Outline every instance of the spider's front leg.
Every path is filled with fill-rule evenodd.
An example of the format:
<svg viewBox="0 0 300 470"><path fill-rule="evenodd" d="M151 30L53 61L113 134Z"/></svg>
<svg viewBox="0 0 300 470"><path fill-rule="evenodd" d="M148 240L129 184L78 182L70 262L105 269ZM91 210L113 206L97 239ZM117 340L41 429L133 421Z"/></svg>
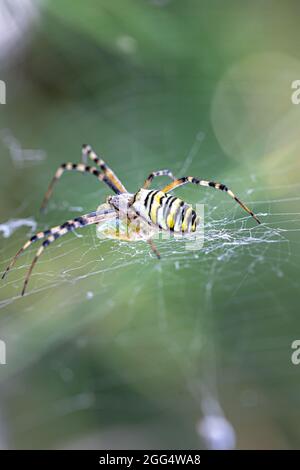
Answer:
<svg viewBox="0 0 300 470"><path fill-rule="evenodd" d="M88 166L81 163L75 163L67 162L69 163L64 163L60 165L51 181L47 191L44 197L41 207L41 211L44 211L53 192L54 185L61 177L65 171L73 171L90 174L94 175L100 181L102 181L108 185L118 195L119 191L105 174L102 174L97 168Z"/></svg>
<svg viewBox="0 0 300 470"><path fill-rule="evenodd" d="M38 250L27 273L23 287L22 296L24 295L32 272L35 265L41 255L48 246L56 240L67 233L86 226L99 223L109 214L115 214L114 209L104 210L90 213L70 220L61 225L57 226L45 231L38 233L30 238L16 254L2 276L3 280L7 274L14 265L18 257L35 242L44 238L46 238Z"/></svg>
<svg viewBox="0 0 300 470"><path fill-rule="evenodd" d="M97 166L101 168L101 169L105 175L117 189L118 189L119 193L123 193L127 192L127 190L111 168L107 165L105 161L97 155L90 145L83 144L82 149L82 159L85 164L87 162L87 158L90 158Z"/></svg>

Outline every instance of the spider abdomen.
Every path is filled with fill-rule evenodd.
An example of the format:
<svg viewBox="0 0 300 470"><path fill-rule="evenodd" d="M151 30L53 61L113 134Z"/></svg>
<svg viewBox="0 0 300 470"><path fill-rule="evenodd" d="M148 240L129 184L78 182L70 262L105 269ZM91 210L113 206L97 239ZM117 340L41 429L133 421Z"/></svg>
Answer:
<svg viewBox="0 0 300 470"><path fill-rule="evenodd" d="M133 206L138 213L149 222L157 226L162 229L177 232L195 232L198 220L196 212L192 208L191 206L179 198L159 190L151 190L141 189L135 194Z"/></svg>

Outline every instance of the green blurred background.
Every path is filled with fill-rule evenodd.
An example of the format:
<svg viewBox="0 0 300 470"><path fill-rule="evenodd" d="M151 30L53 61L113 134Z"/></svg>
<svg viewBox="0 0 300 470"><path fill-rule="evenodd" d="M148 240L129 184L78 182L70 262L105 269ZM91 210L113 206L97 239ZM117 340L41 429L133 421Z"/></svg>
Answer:
<svg viewBox="0 0 300 470"><path fill-rule="evenodd" d="M38 209L47 185L58 165L65 161L81 161L81 143L90 143L106 160L131 192L139 188L150 171L169 167L178 177L188 174L227 183L261 218L263 225L257 226L224 194L206 188L184 187L177 194L192 203L205 203L205 241L202 251L187 251L182 243L174 241L158 242L163 258L158 263L145 243L129 244L97 239L95 228L91 226L52 245L37 265L25 297L20 297L22 282L36 247L23 256L0 288L0 337L7 345L7 365L0 365L0 448L298 448L300 441L299 421L300 367L291 363L291 343L300 336L299 301L299 267L300 107L291 103L292 81L300 79L299 22L300 7L298 1L144 0L44 0L13 0L0 3L0 78L7 86L6 105L0 105L1 205L0 223L5 228L9 220L33 218L39 231L96 208L110 191L87 176L68 174L58 184L46 215L40 216ZM7 237L0 231L1 269L32 232L24 225Z"/></svg>

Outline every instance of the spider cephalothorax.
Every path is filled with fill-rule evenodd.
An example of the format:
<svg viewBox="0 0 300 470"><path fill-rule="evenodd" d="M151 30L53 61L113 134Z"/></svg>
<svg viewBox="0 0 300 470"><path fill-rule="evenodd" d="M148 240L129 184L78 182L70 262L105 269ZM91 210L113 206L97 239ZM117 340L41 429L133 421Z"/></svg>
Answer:
<svg viewBox="0 0 300 470"><path fill-rule="evenodd" d="M94 224L99 228L106 237L122 239L128 241L144 240L148 242L156 255L161 257L152 241L154 234L163 231L185 234L195 232L199 219L191 206L175 196L169 194L172 190L187 183L214 188L225 192L231 197L259 223L258 219L250 209L236 197L232 191L224 184L200 179L189 176L176 179L170 170L160 170L151 173L145 181L143 187L134 194L129 193L114 173L102 159L98 157L89 145L83 145L83 160L90 158L97 166L90 166L83 163L64 163L57 170L51 182L43 200L41 209L44 210L52 193L54 184L62 175L66 171L75 171L94 175L99 180L105 182L116 194L108 197L106 203L100 205L97 211L69 220L63 224L37 234L31 237L16 254L2 276L3 279L15 263L19 255L36 241L44 239L35 256L26 276L22 292L24 294L32 271L38 259L48 245L60 237L79 228ZM153 178L166 175L174 181L160 190L148 190ZM107 228L104 224L108 221L114 221L116 229ZM120 230L121 224L126 230Z"/></svg>

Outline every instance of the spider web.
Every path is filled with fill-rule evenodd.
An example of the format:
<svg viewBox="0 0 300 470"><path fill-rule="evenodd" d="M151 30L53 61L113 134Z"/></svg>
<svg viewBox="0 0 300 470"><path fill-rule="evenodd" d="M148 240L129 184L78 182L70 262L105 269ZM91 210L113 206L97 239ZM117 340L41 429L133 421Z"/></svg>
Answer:
<svg viewBox="0 0 300 470"><path fill-rule="evenodd" d="M36 267L24 301L20 299L20 290L25 273L31 262L36 246L20 258L16 266L0 287L1 333L13 352L8 377L30 367L43 355L60 348L60 343L75 340L77 350L81 351L89 341L86 330L117 315L112 321L114 333L108 330L108 338L102 338L102 348L107 351L114 342L135 347L138 341L133 327L137 320L136 305L142 297L154 298L156 312L152 321L145 321L139 332L146 336L155 332L162 341L163 348L182 370L182 386L193 401L199 415L194 424L195 441L209 448L234 448L236 443L235 428L225 416L218 394L218 379L216 344L204 340L205 334L211 338L215 328L217 303L213 292L220 287L226 275L225 303L244 305L246 300L244 286L254 289L258 287L257 278L262 268L284 281L286 268L295 262L291 254L291 235L299 231L299 212L289 209L298 205L300 197L296 196L300 183L288 188L289 194L285 197L280 197L286 186L268 187L257 184L257 174L244 179L236 178L228 182L232 188L237 185L249 188L241 197L246 203L255 190L255 211L264 223L259 227L231 201L212 192L204 194L205 212L204 246L201 250L187 251L184 240L164 240L157 243L163 259L160 263L156 260L145 243L128 243L98 239L95 227L81 230L63 238L48 248ZM25 414L18 418L18 433L23 436L28 431L50 423L53 418L70 417L84 411L97 410L100 397L117 384L134 388L138 379L128 368L118 377L108 374L98 382L90 383L88 388L65 393L63 397L51 404L50 411L33 417ZM183 305L187 299L187 289L202 285L199 298L206 318L200 315L191 321L192 329L187 332L191 346L184 346L181 337L178 346L174 344L174 331L178 330L170 316L168 291L181 283L186 283L179 296ZM33 232L30 228L47 229L48 224L42 224L32 217L25 219L13 214L11 221L2 221L1 252L2 268L9 262L8 253L13 254ZM69 367L70 354L68 347L52 366L65 386L73 382L77 367ZM49 214L59 220L59 210L82 213L82 207L71 206L65 200L61 205L51 202ZM124 433L120 431L122 438L117 434L101 434L102 445L131 446L130 442L124 443ZM183 172L187 172L203 140L200 133L182 167ZM96 446L97 437L92 433L87 440L60 442L62 446ZM142 447L149 444L149 436L138 437L137 429L129 429L136 446ZM204 348L207 363L198 370L195 359ZM237 272L241 258L247 259L246 268L241 273ZM28 347L28 342L33 340L39 333L42 341L34 341L35 347ZM82 305L86 315L78 315L78 305ZM139 381L146 378L139 371ZM124 321L119 312L126 312ZM279 207L286 207L286 211L279 211ZM47 299L47 310L42 299ZM21 350L26 350L26 354L20 355ZM124 287L124 275L128 281ZM57 332L57 320L61 331ZM1 444L5 448L5 436ZM191 272L195 279L191 283ZM62 294L66 289L69 295ZM273 197L265 198L268 193ZM261 289L256 295L262 295ZM90 302L94 306L89 310Z"/></svg>

